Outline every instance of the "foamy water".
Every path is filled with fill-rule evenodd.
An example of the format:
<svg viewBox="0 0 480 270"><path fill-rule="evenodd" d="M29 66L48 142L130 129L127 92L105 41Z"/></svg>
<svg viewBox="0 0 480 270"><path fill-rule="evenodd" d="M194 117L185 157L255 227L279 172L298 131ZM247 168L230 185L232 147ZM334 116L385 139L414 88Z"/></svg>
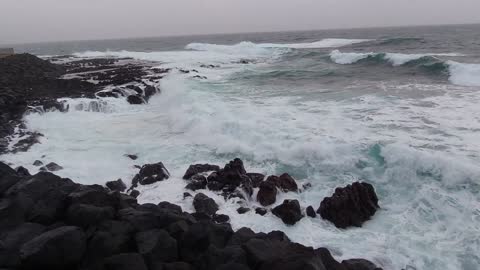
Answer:
<svg viewBox="0 0 480 270"><path fill-rule="evenodd" d="M181 205L184 210L193 211L191 199L183 200L185 182L181 178L189 164L208 163L222 165L235 157L243 158L247 171L269 174L291 173L301 183L312 183L312 188L301 193L281 194L277 200L298 199L304 208L312 204L316 209L323 198L332 194L335 188L362 179L373 184L379 195L381 210L361 228L341 230L321 219L304 218L294 226L288 227L271 214L261 217L252 211L243 215L237 214L238 204L206 191L220 206L220 213L229 215L234 229L246 226L258 231L283 230L292 240L315 247L328 247L338 259L357 257L368 258L385 269L476 270L480 262L480 126L479 94L476 88L462 86L475 85L476 66L449 63L451 70L449 84L374 82L370 85L383 86L384 92L349 95L339 94L331 98L306 89L302 79L288 95L274 94L280 90L273 77L266 83L252 85L239 79L244 72L253 72L273 67L286 56L297 50L320 48L328 50L327 55L338 64L354 64L368 55L333 51L338 47L361 43L368 40L328 39L311 43L272 44L244 42L236 45L190 44L184 50L160 52L140 52L120 51L76 53L80 57L130 57L141 60L158 62L161 67L197 69L208 80L196 80L175 70L159 83L162 93L153 97L147 105L132 106L120 99L103 99L97 111L89 110L90 99L65 99L72 109L67 113L30 114L25 118L28 129L42 133L41 143L33 146L29 152L5 155L0 158L35 172L39 169L31 165L37 159L56 162L65 168L57 174L85 184L100 184L120 178L129 183L137 171L133 166L162 161L173 175L169 180L140 188L142 203L168 201ZM425 56L454 56L449 54L409 55L389 54L386 58L396 67ZM138 154L136 162L126 158L124 154ZM201 68L204 64L220 65L215 69ZM245 203L253 208L258 204L253 200ZM248 64L238 64L243 59L253 60ZM330 86L318 85L322 91Z"/></svg>

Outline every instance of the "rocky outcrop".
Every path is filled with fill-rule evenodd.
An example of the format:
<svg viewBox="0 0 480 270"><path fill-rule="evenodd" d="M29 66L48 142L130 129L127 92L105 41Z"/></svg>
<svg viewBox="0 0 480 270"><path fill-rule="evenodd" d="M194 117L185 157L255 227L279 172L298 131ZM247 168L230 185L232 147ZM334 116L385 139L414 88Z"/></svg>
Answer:
<svg viewBox="0 0 480 270"><path fill-rule="evenodd" d="M194 198L193 203L194 207L198 214L199 213L203 213L209 216L213 216L219 209L218 206L215 201L202 193L198 193Z"/></svg>
<svg viewBox="0 0 480 270"><path fill-rule="evenodd" d="M268 206L274 204L276 201L277 189L275 185L275 184L270 181L265 181L260 184L260 188L257 194L257 201L263 206Z"/></svg>
<svg viewBox="0 0 480 270"><path fill-rule="evenodd" d="M284 202L280 205L274 208L273 207L272 213L276 216L282 219L283 222L288 225L293 225L297 222L300 221L303 217L301 210L300 205L298 200L284 200Z"/></svg>
<svg viewBox="0 0 480 270"><path fill-rule="evenodd" d="M197 164L193 165L190 165L183 177L183 179L187 180L198 174L214 171L218 172L220 169L220 167L216 165L204 164Z"/></svg>
<svg viewBox="0 0 480 270"><path fill-rule="evenodd" d="M332 196L326 198L322 201L318 210L317 211L323 219L330 220L337 228L346 228L352 226L361 227L363 223L371 218L379 207L378 204L378 199L372 184L356 182L343 188L337 188Z"/></svg>
<svg viewBox="0 0 480 270"><path fill-rule="evenodd" d="M289 174L285 173L278 177L276 176L269 176L266 181L271 182L277 187L284 192L288 192L290 191L294 192L298 191L298 187L295 180L289 175Z"/></svg>
<svg viewBox="0 0 480 270"><path fill-rule="evenodd" d="M147 185L151 184L168 179L170 176L170 174L161 161L160 163L152 164L147 164L141 167L140 171L132 180L132 187L136 187L138 184L143 185Z"/></svg>
<svg viewBox="0 0 480 270"><path fill-rule="evenodd" d="M126 184L121 180L123 179L119 179L115 181L110 181L106 183L106 185L110 190L115 191L124 192L127 188Z"/></svg>
<svg viewBox="0 0 480 270"><path fill-rule="evenodd" d="M234 232L228 223L228 215L194 215L183 212L180 207L166 202L155 204L138 204L134 198L96 185L91 186L81 185L47 172L42 172L32 176L19 176L16 171L0 162L0 269L83 269L116 270L197 269L201 270L216 269L293 269L379 270L376 266L369 261L358 259L337 262L326 249L315 249L291 242L285 234L277 231L269 233L255 233L246 227ZM206 209L210 214L216 212L217 206L212 204L207 196L197 195L197 209Z"/></svg>

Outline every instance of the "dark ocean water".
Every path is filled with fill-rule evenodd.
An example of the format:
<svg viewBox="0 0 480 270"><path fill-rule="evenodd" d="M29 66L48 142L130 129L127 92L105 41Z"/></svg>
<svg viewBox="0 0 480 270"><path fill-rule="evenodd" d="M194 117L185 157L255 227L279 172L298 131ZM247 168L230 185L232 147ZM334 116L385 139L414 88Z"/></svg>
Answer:
<svg viewBox="0 0 480 270"><path fill-rule="evenodd" d="M143 189L140 202L172 201L189 211L191 203L182 199L184 184L180 178L189 164L206 162L222 164L234 157L243 158L249 170L271 174L290 173L303 183L312 183L312 189L300 194L282 194L278 201L288 198L299 199L303 207L316 206L337 187L359 180L371 182L379 194L381 210L361 228L342 231L321 220L304 219L292 228L272 216L261 217L252 213L237 215L235 202L224 200L212 193L221 206L221 212L230 215L234 228L248 226L258 231L283 230L294 240L314 247L328 246L338 258L363 257L374 261L385 269L480 270L480 78L480 25L368 29L246 34L49 43L15 46L16 50L44 56L73 54L76 58L105 57L127 57L173 69L159 86L163 91L144 106L130 106L122 100L105 99L100 112L80 110L64 113L54 112L26 117L27 127L46 136L27 153L10 154L0 158L35 171L32 162L44 154L64 167L60 174L80 182L102 184L111 179L129 179L135 174L132 161L120 158L126 153L139 154L138 164L162 161L172 173L172 179ZM181 73L179 69L196 70L205 80ZM67 99L72 108L89 100Z"/></svg>

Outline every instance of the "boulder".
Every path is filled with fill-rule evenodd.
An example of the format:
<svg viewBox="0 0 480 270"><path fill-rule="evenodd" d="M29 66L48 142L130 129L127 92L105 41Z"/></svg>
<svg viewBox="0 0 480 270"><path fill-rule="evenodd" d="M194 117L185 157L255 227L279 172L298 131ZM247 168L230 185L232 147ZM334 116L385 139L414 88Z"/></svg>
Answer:
<svg viewBox="0 0 480 270"><path fill-rule="evenodd" d="M237 210L238 213L240 214L244 214L250 211L252 209L245 207L239 207Z"/></svg>
<svg viewBox="0 0 480 270"><path fill-rule="evenodd" d="M53 172L58 171L63 169L63 167L53 162L51 162L44 166L39 169L41 171L46 171Z"/></svg>
<svg viewBox="0 0 480 270"><path fill-rule="evenodd" d="M86 235L79 227L60 227L59 228L46 232L34 238L23 245L20 251L22 263L22 267L26 269L75 269L79 264L86 250Z"/></svg>
<svg viewBox="0 0 480 270"><path fill-rule="evenodd" d="M132 182L132 186L135 187L139 184L142 185L147 185L152 184L156 182L165 180L169 178L170 174L161 161L160 163L153 164L149 164L142 166L139 173L133 178Z"/></svg>
<svg viewBox="0 0 480 270"><path fill-rule="evenodd" d="M277 189L274 183L267 181L265 181L260 184L260 188L257 194L257 201L263 206L268 206L276 202Z"/></svg>
<svg viewBox="0 0 480 270"><path fill-rule="evenodd" d="M269 176L266 181L274 183L278 188L285 192L291 191L295 192L298 191L298 187L295 180L294 180L289 174L285 173L278 177L276 176Z"/></svg>
<svg viewBox="0 0 480 270"><path fill-rule="evenodd" d="M1 179L6 176L16 175L18 173L15 170L6 164L2 162L0 162L0 179Z"/></svg>
<svg viewBox="0 0 480 270"><path fill-rule="evenodd" d="M272 211L273 214L282 219L283 222L288 225L293 225L297 222L303 218L298 200L284 200L284 202L280 205L274 208Z"/></svg>
<svg viewBox="0 0 480 270"><path fill-rule="evenodd" d="M207 185L207 180L205 176L198 174L196 174L190 178L189 182L185 188L190 190L194 191L202 189L206 189Z"/></svg>
<svg viewBox="0 0 480 270"><path fill-rule="evenodd" d="M138 197L140 194L141 193L137 190L133 189L130 193L130 196L134 198L138 198Z"/></svg>
<svg viewBox="0 0 480 270"><path fill-rule="evenodd" d="M264 208L259 207L255 209L256 214L258 214L262 216L265 216L263 215L267 214L268 211Z"/></svg>
<svg viewBox="0 0 480 270"><path fill-rule="evenodd" d="M146 99L148 99L156 93L158 92L158 89L155 87L150 85L146 85L146 86L144 90L144 94Z"/></svg>
<svg viewBox="0 0 480 270"><path fill-rule="evenodd" d="M196 212L203 213L207 214L208 216L212 216L219 210L218 206L215 201L204 194L200 193L195 196L193 201L193 205L196 211Z"/></svg>
<svg viewBox="0 0 480 270"><path fill-rule="evenodd" d="M350 260L346 260L342 261L342 265L346 267L344 268L347 270L382 270L382 269L376 266L376 265L369 261L364 259L348 259Z"/></svg>
<svg viewBox="0 0 480 270"><path fill-rule="evenodd" d="M15 170L18 176L23 177L27 177L31 176L30 172L25 168L21 166L20 166L15 169Z"/></svg>
<svg viewBox="0 0 480 270"><path fill-rule="evenodd" d="M204 164L196 164L194 165L190 165L183 177L183 179L187 180L191 178L192 176L203 173L213 171L217 171L217 173L220 169L220 167L216 165Z"/></svg>
<svg viewBox="0 0 480 270"><path fill-rule="evenodd" d="M312 218L316 218L316 216L317 216L315 211L313 207L312 206L308 206L306 210L307 217L308 216Z"/></svg>
<svg viewBox="0 0 480 270"><path fill-rule="evenodd" d="M225 223L229 222L230 218L228 215L220 214L215 214L213 217L213 221L217 223Z"/></svg>
<svg viewBox="0 0 480 270"><path fill-rule="evenodd" d="M145 102L143 98L139 95L131 95L127 97L128 104L129 103L133 105L137 105L144 104Z"/></svg>
<svg viewBox="0 0 480 270"><path fill-rule="evenodd" d="M192 265L185 262L173 262L175 263L170 263L164 264L163 270L193 270L195 269Z"/></svg>
<svg viewBox="0 0 480 270"><path fill-rule="evenodd" d="M140 254L136 253L123 253L125 254L120 254L109 257L104 260L104 264L105 270L148 270L148 269L143 258Z"/></svg>
<svg viewBox="0 0 480 270"><path fill-rule="evenodd" d="M322 201L318 210L317 211L323 219L330 220L337 228L346 228L352 226L361 227L363 223L371 218L379 207L378 204L378 199L372 184L356 182L351 185L349 185L344 188L337 188L332 196L326 198Z"/></svg>
<svg viewBox="0 0 480 270"><path fill-rule="evenodd" d="M258 188L263 180L265 179L265 175L258 173L247 173L246 175L251 179L252 185L254 188Z"/></svg>
<svg viewBox="0 0 480 270"><path fill-rule="evenodd" d="M36 237L44 232L45 226L39 224L31 223L24 223L9 231L0 233L0 241L1 245L0 252L0 267L10 267L14 268L20 265L20 247L27 242ZM2 234L6 234L3 237Z"/></svg>
<svg viewBox="0 0 480 270"><path fill-rule="evenodd" d="M114 191L123 192L125 191L127 187L125 183L120 179L119 179L115 181L110 181L106 183L106 185L110 190Z"/></svg>
<svg viewBox="0 0 480 270"><path fill-rule="evenodd" d="M74 204L68 208L67 213L67 221L69 224L86 228L90 226L96 225L107 219L113 219L115 212L114 208L110 206L98 207L98 206L83 204Z"/></svg>
<svg viewBox="0 0 480 270"><path fill-rule="evenodd" d="M155 230L146 231L137 233L135 237L138 252L143 256L145 261L149 267L151 269L162 264L166 262L174 262L178 260L177 240L172 237L164 230L155 229Z"/></svg>

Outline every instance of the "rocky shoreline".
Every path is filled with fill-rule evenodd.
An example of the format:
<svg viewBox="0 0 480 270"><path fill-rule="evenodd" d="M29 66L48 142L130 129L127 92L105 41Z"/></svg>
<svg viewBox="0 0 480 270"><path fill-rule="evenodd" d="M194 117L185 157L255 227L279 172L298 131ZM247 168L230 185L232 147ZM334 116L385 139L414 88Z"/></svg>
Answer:
<svg viewBox="0 0 480 270"><path fill-rule="evenodd" d="M366 183L356 183L336 190L332 196L323 199L318 207L301 205L298 200L286 200L278 206L277 193L300 192L310 186L299 186L296 180L288 174L267 176L247 171L239 158L222 166L207 164L194 164L188 168L182 180L170 178L170 173L163 163L147 164L141 167L129 186L121 180L109 182L105 185L82 185L51 173L62 168L53 162L45 165L39 160L35 166L43 166L39 173L32 175L23 167L13 168L8 164L0 163L0 269L166 269L307 269L330 270L379 270L372 262L362 259L336 261L325 247L316 249L291 242L284 232L256 233L247 227L233 232L228 216L217 214L218 205L201 190L209 190L222 195L226 200L234 198L240 203L237 212L241 214L252 211L260 215L270 212L290 227L303 218L323 218L343 229L353 226L360 226L374 215L379 206L374 188ZM28 150L41 134L29 133L22 126L22 116L31 111L39 113L51 110L66 111L71 110L57 98L87 97L94 101L103 98L124 98L132 105L147 103L150 97L161 91L155 86L168 70L155 68L147 63L124 59L77 59L70 57L55 57L49 62L27 54L0 59L0 153ZM139 185L149 185L159 181L185 181L184 198L193 197L194 213L183 212L182 207L166 202L155 204L139 204L135 198L140 194L136 189ZM243 202L255 200L263 207L251 209ZM15 133L22 138L12 147L12 137Z"/></svg>

